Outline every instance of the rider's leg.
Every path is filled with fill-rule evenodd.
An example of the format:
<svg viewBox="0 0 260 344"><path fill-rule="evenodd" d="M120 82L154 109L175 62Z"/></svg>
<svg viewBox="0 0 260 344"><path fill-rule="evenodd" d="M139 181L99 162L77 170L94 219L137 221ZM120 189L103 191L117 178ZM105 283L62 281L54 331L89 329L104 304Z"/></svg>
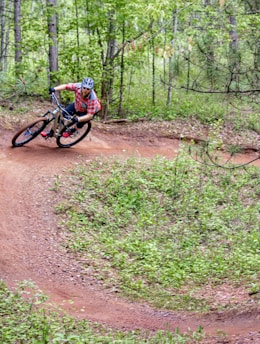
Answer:
<svg viewBox="0 0 260 344"><path fill-rule="evenodd" d="M72 103L68 105L62 113L65 119L66 118L69 116L66 114L70 114L68 115L72 116L76 113L75 104L76 103Z"/></svg>
<svg viewBox="0 0 260 344"><path fill-rule="evenodd" d="M79 122L76 123L75 127L70 127L64 132L62 136L64 137L68 137L75 133L76 130L77 132L77 129L82 129L86 123L93 119L96 114L97 116L97 113L96 113L93 115L86 115L86 113L72 112L74 104L70 104L66 109L71 115L74 114L78 116L79 120ZM84 121L80 121L80 116L81 117L83 117L84 115Z"/></svg>
<svg viewBox="0 0 260 344"><path fill-rule="evenodd" d="M86 122L77 122L75 126L69 126L67 130L61 135L64 137L69 137L74 134L77 130L78 129L82 129ZM65 119L66 117L66 113L67 111L71 116L76 115L78 118L87 114L84 113L76 112L76 110L74 104L74 103L69 105L65 108L66 112L65 112L64 110L63 115Z"/></svg>
<svg viewBox="0 0 260 344"><path fill-rule="evenodd" d="M68 105L65 109L65 111L63 111L63 114L64 118L68 117L67 114L69 114L71 116L75 115L79 117L86 116L86 113L78 112L76 111L75 107L75 103L72 103ZM76 126L76 127L81 128L85 125L86 122L85 121L81 122L79 121Z"/></svg>
<svg viewBox="0 0 260 344"><path fill-rule="evenodd" d="M68 105L62 113L65 119L68 117L68 113L71 116L73 116L76 112L74 103L72 103ZM51 131L45 131L41 132L41 136L45 138L52 137L53 135L53 130L49 130Z"/></svg>

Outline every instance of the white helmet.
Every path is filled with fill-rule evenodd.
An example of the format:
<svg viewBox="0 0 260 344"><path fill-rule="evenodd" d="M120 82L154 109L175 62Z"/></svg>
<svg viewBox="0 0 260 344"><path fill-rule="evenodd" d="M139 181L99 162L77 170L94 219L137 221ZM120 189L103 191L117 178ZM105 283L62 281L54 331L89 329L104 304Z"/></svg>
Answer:
<svg viewBox="0 0 260 344"><path fill-rule="evenodd" d="M94 80L92 78L86 77L88 78L84 78L84 80L82 82L81 87L91 89L95 88L94 87Z"/></svg>

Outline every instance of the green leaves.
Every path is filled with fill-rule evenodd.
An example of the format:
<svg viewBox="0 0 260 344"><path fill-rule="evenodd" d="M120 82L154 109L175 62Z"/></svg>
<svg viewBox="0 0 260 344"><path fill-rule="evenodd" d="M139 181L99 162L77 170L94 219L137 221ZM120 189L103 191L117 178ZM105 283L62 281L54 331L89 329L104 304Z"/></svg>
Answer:
<svg viewBox="0 0 260 344"><path fill-rule="evenodd" d="M84 320L80 321L61 312L61 310L53 311L48 310L50 305L41 303L44 307L40 308L38 302L39 298L34 296L37 292L37 287L34 287L25 281L22 285L29 287L33 287L34 291L28 292L25 301L22 297L23 293L23 289L17 288L15 292L9 290L3 282L0 282L0 340L1 344L27 343L42 344L52 344L73 343L78 344L89 343L99 343L106 344L115 343L144 344L148 342L152 344L162 343L181 344L190 343L191 338L198 339L201 337L201 329L197 332L186 334L180 334L177 330L176 333L164 331L153 334L141 331L116 331L96 323L92 324ZM141 281L138 288L141 288Z"/></svg>
<svg viewBox="0 0 260 344"><path fill-rule="evenodd" d="M164 290L173 292L185 285L202 287L210 281L218 283L227 278L231 279L230 283L246 280L254 282L260 272L258 261L259 252L258 247L260 238L257 229L259 222L259 208L254 200L257 196L257 180L242 171L223 170L205 166L196 165L184 152L175 161L157 158L151 161L132 159L125 161L98 160L86 166L75 166L74 177L82 180L68 197L74 201L70 207L78 212L66 212L68 230L72 232L68 246L73 250L80 251L82 256L94 262L93 275L100 277L106 285L113 285L130 297L141 297L157 305L174 308L187 308L188 304L180 304L180 298L172 299L169 306ZM200 306L206 307L203 301Z"/></svg>

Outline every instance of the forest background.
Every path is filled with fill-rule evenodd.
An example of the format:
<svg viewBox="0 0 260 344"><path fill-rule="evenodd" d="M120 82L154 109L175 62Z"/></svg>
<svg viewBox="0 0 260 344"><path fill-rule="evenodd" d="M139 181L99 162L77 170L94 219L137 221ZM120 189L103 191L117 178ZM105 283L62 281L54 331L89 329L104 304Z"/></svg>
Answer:
<svg viewBox="0 0 260 344"><path fill-rule="evenodd" d="M117 117L122 118L145 117L151 119L171 120L177 117L186 117L195 116L202 121L208 123L224 119L227 114L233 111L240 114L246 111L248 123L258 130L257 120L259 113L260 42L260 2L256 0L215 0L173 1L117 0L113 1L57 0L36 1L32 0L0 0L1 31L0 54L0 81L1 101L18 101L27 96L48 96L48 87L67 82L80 82L85 76L94 77L97 92L102 101L103 106L101 118ZM71 93L62 93L64 103L70 101Z"/></svg>
<svg viewBox="0 0 260 344"><path fill-rule="evenodd" d="M260 4L260 0L203 0L185 1L125 0L103 1L73 0L0 0L1 35L0 50L0 113L2 125L6 114L9 121L11 112L25 119L29 111L23 102L36 108L34 100L48 100L48 88L57 84L80 81L88 75L94 78L97 92L103 103L101 119L106 121L112 118L155 120L154 128L158 131L160 121L173 121L182 118L185 125L199 121L216 131L227 125L245 141L244 128L255 143L253 148L259 152ZM52 192L62 201L54 208L62 224L62 232L70 233L65 247L81 259L80 271L99 282L131 299L146 301L156 307L181 311L219 311L235 309L241 322L250 315L259 321L252 309L259 307L259 172L255 169L216 169L214 164L197 164L182 152L175 160L154 159L151 163L134 159L122 163L94 160L83 166L76 164L74 170L53 176ZM99 341L83 326L65 318L50 320L44 311L37 318L33 312L32 302L24 309L1 283L2 309L0 341L7 344L41 337L43 343L77 340L78 343ZM17 185L24 191L24 181L30 180L30 184L46 202L46 190L39 192L39 179L35 179L38 160L42 161L42 151L38 145L39 158L22 170L20 176L14 168L18 183L10 182L6 193L16 204L20 204L9 190ZM235 290L240 287L244 288L246 297L227 304L213 299L218 286ZM212 133L212 149L217 149L223 136ZM192 341L179 338L175 341L161 333L165 343L187 343ZM65 104L73 99L72 92L64 92L60 95ZM142 343L139 337L135 340L131 331L129 343ZM48 157L49 163L58 156L52 150ZM3 161L6 168L11 168L4 155ZM24 232L28 232L28 217L24 226ZM140 136L149 131L144 125ZM41 260L46 264L46 251ZM33 193L28 190L30 204ZM210 290L207 300L204 290ZM255 331L250 334L255 342ZM156 338L149 343L159 343ZM241 318L242 309L246 318ZM43 236L47 233L39 229ZM235 293L230 293L232 301Z"/></svg>

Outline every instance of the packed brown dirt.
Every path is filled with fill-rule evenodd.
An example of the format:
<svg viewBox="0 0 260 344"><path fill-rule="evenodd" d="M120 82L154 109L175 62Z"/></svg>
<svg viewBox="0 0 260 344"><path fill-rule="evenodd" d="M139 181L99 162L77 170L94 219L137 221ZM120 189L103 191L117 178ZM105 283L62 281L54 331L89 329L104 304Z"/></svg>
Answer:
<svg viewBox="0 0 260 344"><path fill-rule="evenodd" d="M181 144L186 141L198 142L207 138L207 129L194 122L188 126L180 121L173 123L161 123L153 124L148 122L128 123L106 123L94 122L90 135L82 142L70 149L61 149L56 146L55 141L46 141L42 138L37 139L20 148L11 148L11 140L15 130L0 129L0 189L1 193L0 204L0 277L11 289L18 281L31 280L48 295L52 304L60 307L74 316L105 324L111 327L125 330L144 329L152 332L162 329L174 331L179 328L181 332L195 331L201 326L208 337L203 343L260 343L260 308L245 291L240 289L236 290L223 285L221 290L207 290L211 297L218 297L244 303L246 308L232 311L212 312L205 314L182 312L174 312L151 308L149 305L130 302L112 290L105 289L102 285L86 276L83 280L80 273L80 264L59 244L62 240L63 234L57 223L53 207L55 203L54 194L50 189L53 185L53 178L77 162L90 160L100 156L114 156L127 157L131 156L150 157L160 155L171 159L177 156ZM244 163L253 160L256 166L260 166L259 153L259 135L254 133L242 138L227 129L226 136L236 144L244 147L246 153L236 156L235 163Z"/></svg>

